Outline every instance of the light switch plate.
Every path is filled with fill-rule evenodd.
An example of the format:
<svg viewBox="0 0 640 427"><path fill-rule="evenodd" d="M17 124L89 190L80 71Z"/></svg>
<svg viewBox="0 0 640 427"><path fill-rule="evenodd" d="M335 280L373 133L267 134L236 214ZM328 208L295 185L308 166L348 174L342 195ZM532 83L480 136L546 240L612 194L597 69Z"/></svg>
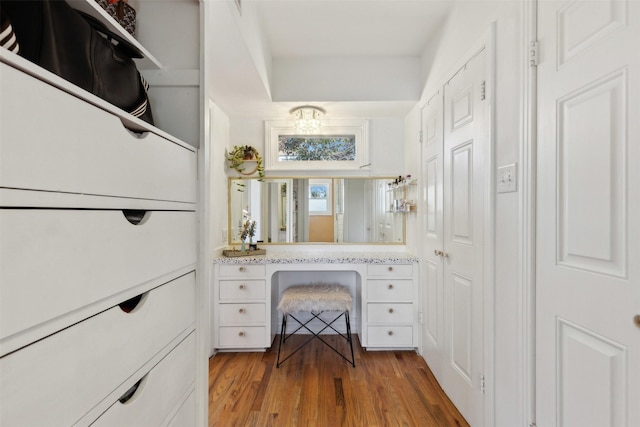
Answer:
<svg viewBox="0 0 640 427"><path fill-rule="evenodd" d="M500 193L513 192L517 191L517 172L516 163L508 165L502 166L498 168L497 179L497 192Z"/></svg>

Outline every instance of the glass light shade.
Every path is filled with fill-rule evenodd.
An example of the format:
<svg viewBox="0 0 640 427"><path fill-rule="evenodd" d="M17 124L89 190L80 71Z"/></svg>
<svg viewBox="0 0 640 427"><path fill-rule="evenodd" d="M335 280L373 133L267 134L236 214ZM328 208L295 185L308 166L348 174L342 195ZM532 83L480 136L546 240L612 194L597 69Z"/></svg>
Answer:
<svg viewBox="0 0 640 427"><path fill-rule="evenodd" d="M321 108L309 106L294 108L291 112L295 120L295 126L298 132L305 134L313 134L318 132L321 126L321 119L325 113Z"/></svg>

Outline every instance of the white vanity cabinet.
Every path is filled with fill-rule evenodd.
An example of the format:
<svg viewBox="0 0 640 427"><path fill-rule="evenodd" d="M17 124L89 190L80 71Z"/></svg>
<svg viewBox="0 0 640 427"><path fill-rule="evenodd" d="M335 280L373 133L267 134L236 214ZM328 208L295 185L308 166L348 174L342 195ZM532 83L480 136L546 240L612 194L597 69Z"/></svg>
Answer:
<svg viewBox="0 0 640 427"><path fill-rule="evenodd" d="M378 348L391 347L395 348L406 347L418 347L418 332L419 296L418 289L414 276L415 265L409 264L397 265L385 264L368 265L365 289L366 300L363 309L366 327L363 332L364 337L367 347Z"/></svg>
<svg viewBox="0 0 640 427"><path fill-rule="evenodd" d="M216 270L216 278L213 294L215 307L213 313L217 327L214 332L213 347L221 349L241 349L265 347L269 347L267 321L267 293L266 270L265 265L241 264L237 265L219 265Z"/></svg>
<svg viewBox="0 0 640 427"><path fill-rule="evenodd" d="M197 149L169 133L136 118L14 54L0 48L0 288L0 426L63 425L197 425L197 394L196 390L198 294L197 272ZM95 0L72 0L68 3L94 9ZM198 2L192 2L189 13L198 17ZM155 122L163 122L161 113Z"/></svg>
<svg viewBox="0 0 640 427"><path fill-rule="evenodd" d="M417 260L409 255L386 256L378 253L325 257L315 255L306 258L303 251L295 256L276 254L244 260L240 258L218 258L214 260L214 280L212 286L212 353L218 350L259 350L271 347L274 335L279 334L277 305L279 300L278 281L273 278L281 274L287 274L287 283L293 282L301 284L315 282L319 276L331 282L333 273L340 273L342 277L353 277L354 283L343 283L352 290L356 309L351 318L353 332L358 333L362 347L370 349L419 348L419 297Z"/></svg>

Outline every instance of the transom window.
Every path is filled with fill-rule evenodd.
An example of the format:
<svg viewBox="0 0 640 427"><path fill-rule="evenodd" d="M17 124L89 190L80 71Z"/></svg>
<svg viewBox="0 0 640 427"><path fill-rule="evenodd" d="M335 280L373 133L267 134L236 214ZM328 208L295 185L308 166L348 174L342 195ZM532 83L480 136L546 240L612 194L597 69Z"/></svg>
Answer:
<svg viewBox="0 0 640 427"><path fill-rule="evenodd" d="M278 161L352 161L356 160L356 142L355 135L315 136L304 136L280 135L278 138Z"/></svg>
<svg viewBox="0 0 640 427"><path fill-rule="evenodd" d="M315 135L299 135L291 121L265 121L266 148L265 170L360 170L369 163L368 146L368 120L338 120L324 121L320 130Z"/></svg>

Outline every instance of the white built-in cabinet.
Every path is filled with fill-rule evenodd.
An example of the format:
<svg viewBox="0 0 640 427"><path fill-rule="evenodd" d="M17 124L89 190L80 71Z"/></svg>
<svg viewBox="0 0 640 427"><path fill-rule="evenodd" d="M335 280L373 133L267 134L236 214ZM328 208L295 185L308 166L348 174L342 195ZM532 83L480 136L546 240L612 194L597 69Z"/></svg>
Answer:
<svg viewBox="0 0 640 427"><path fill-rule="evenodd" d="M200 140L198 71L199 65L199 3L195 1L160 2L131 0L138 10L138 43L149 56L138 65L151 83L151 103L157 126L151 126L11 52L0 50L0 347L0 426L62 425L197 425L204 417L197 412L207 401L197 387L199 326L197 263L198 206L197 149ZM181 35L190 39L175 43L182 49L187 42L195 46L195 56L179 57L164 42L167 22L192 23ZM119 32L113 21L96 8L93 0L69 1L70 5L89 10ZM195 110L195 127L185 127L183 122L192 123Z"/></svg>
<svg viewBox="0 0 640 427"><path fill-rule="evenodd" d="M347 287L352 295L354 303L350 316L351 330L358 335L361 346L371 349L411 349L419 347L420 328L419 309L418 265L413 257L394 257L384 260L384 255L319 258L300 254L292 257L275 255L263 259L231 259L219 258L214 261L214 275L212 299L212 353L218 350L256 350L268 348L272 345L275 335L280 333L281 313L276 309L283 290L295 284L323 283L339 283Z"/></svg>

